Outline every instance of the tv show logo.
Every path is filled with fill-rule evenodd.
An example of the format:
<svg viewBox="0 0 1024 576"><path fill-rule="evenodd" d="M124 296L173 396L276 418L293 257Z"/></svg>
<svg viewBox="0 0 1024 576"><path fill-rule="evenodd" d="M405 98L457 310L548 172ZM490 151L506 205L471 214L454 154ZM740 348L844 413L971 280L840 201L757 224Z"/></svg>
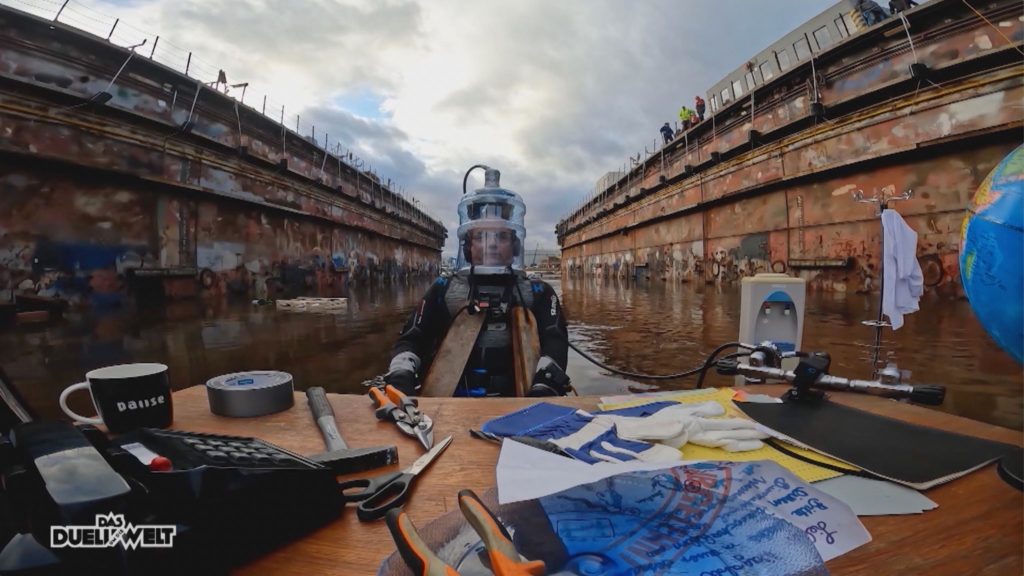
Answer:
<svg viewBox="0 0 1024 576"><path fill-rule="evenodd" d="M95 525L52 526L50 532L51 548L106 548L120 545L129 550L137 548L172 548L177 526L171 525L134 525L126 521L123 514L96 514Z"/></svg>

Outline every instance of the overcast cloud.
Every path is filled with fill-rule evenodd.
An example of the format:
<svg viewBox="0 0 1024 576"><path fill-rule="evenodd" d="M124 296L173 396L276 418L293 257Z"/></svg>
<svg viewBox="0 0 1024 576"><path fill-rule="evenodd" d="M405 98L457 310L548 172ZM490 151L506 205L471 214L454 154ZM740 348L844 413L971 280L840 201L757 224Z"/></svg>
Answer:
<svg viewBox="0 0 1024 576"><path fill-rule="evenodd" d="M250 82L245 102L256 105L268 93L271 107L285 106L286 121L292 128L299 113L304 134L315 123L318 139L325 135L366 160L384 179L391 178L449 227L448 253L454 253L457 203L465 169L482 162L502 170L502 184L524 196L527 206L528 247L555 248L554 224L589 193L599 177L655 143L661 123L675 120L678 109L769 44L832 4L810 0L672 0L628 2L624 0L431 0L339 1L317 0L73 0L65 19L82 21L98 14L122 18L119 35L127 38L134 28L161 36L158 54L181 57L192 50L196 75L225 70L230 83ZM29 0L0 0L16 6ZM470 182L482 183L480 173Z"/></svg>

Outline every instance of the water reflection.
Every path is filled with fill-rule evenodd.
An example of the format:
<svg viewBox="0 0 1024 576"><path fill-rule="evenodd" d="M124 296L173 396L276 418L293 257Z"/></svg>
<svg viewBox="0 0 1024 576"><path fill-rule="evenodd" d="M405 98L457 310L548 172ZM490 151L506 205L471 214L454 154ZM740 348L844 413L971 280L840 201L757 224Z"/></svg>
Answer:
<svg viewBox="0 0 1024 576"><path fill-rule="evenodd" d="M125 362L162 362L168 364L174 389L205 383L210 377L243 370L274 369L292 373L299 389L320 385L333 392L363 393L360 382L385 370L398 329L428 286L426 282L400 286L380 287L352 292L347 309L331 313L286 312L245 302L178 301L149 310L120 310L68 317L63 323L46 326L23 326L0 333L0 362L33 407L50 417L59 415L56 400L62 388L83 378L88 369ZM736 339L739 323L739 289L660 283L634 284L619 280L569 279L551 282L561 293L570 325L570 337L583 349L626 371L657 374L676 372L698 365L715 345ZM913 370L913 383L939 383L949 387L944 410L1019 430L1022 422L1021 368L989 341L965 302L924 299L921 312L907 317L905 327L890 337L900 368ZM862 345L870 341L873 333L859 321L876 316L876 298L825 292L809 294L803 348L829 351L833 358L832 372L848 377L868 377L870 372ZM621 393L638 386L594 366L573 352L570 357L569 373L581 394ZM695 385L693 379L656 382L659 388L687 388ZM74 397L73 408L89 414L88 395ZM711 383L726 385L730 381L713 375Z"/></svg>
<svg viewBox="0 0 1024 576"><path fill-rule="evenodd" d="M611 365L628 371L655 374L678 372L700 364L708 353L721 343L736 340L739 331L740 297L739 288L652 282L566 278L560 285L574 340L582 339ZM887 329L884 343L901 369L912 371L910 383L944 384L948 391L942 410L1015 429L1022 427L1022 368L992 342L979 325L965 299L956 301L927 297L921 300L921 312L905 317L905 326L895 333ZM867 379L871 374L868 343L873 342L874 331L859 322L877 317L877 296L817 292L808 294L803 349L825 351L832 355L832 374ZM658 387L665 389L693 387L693 379L657 382ZM715 375L710 382L727 386L729 379Z"/></svg>

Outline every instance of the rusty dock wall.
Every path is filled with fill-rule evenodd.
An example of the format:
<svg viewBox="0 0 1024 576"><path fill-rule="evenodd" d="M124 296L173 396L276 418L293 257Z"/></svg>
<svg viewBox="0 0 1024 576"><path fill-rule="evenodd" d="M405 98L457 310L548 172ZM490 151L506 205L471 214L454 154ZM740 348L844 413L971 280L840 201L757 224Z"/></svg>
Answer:
<svg viewBox="0 0 1024 576"><path fill-rule="evenodd" d="M877 291L881 228L876 206L854 202L853 192L891 196L912 188L913 199L892 204L919 234L918 254L928 290L961 296L958 261L960 233L966 206L984 177L1021 139L1024 115L1024 71L1021 61L1024 20L1019 3L1003 0L975 4L991 25L961 1L934 0L908 14L910 38L898 17L889 19L805 61L723 109L650 156L559 223L557 233L563 250L562 269L568 274L634 276L667 280L727 283L761 272L785 272L807 278L812 287L843 291Z"/></svg>
<svg viewBox="0 0 1024 576"><path fill-rule="evenodd" d="M347 282L387 281L413 274L436 275L446 229L370 175L271 119L196 80L104 40L66 26L0 6L0 302L18 293L60 297L74 302L110 303L119 301L131 278L157 278L169 295L230 292L261 297L288 284L313 291Z"/></svg>

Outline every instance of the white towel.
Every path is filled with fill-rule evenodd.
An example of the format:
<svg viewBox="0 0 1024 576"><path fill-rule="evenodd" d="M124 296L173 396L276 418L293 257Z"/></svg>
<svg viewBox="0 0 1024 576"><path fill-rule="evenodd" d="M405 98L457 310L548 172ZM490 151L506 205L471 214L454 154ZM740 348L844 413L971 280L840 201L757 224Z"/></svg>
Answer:
<svg viewBox="0 0 1024 576"><path fill-rule="evenodd" d="M898 212L887 208L882 214L882 220L884 244L883 265L883 295L882 312L888 317L894 331L903 326L903 315L915 312L919 309L918 301L923 292L923 274L917 259L917 234L904 220Z"/></svg>

